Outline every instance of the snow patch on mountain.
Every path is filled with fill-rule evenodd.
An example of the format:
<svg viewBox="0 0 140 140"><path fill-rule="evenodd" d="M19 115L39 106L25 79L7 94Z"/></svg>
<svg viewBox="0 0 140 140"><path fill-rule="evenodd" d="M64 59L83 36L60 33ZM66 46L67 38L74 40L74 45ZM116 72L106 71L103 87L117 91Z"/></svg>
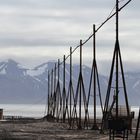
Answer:
<svg viewBox="0 0 140 140"><path fill-rule="evenodd" d="M28 75L33 76L37 76L42 74L43 73L47 70L48 64L46 63L44 63L38 66L33 69L28 70L27 73Z"/></svg>
<svg viewBox="0 0 140 140"><path fill-rule="evenodd" d="M133 85L133 89L134 89L139 86L140 86L140 81L138 81Z"/></svg>
<svg viewBox="0 0 140 140"><path fill-rule="evenodd" d="M5 75L6 74L10 76L14 76L19 77L17 76L22 76L26 75L26 70L28 70L24 68L19 64L15 61L11 59L6 60L8 61L2 62L0 64L0 74Z"/></svg>
<svg viewBox="0 0 140 140"><path fill-rule="evenodd" d="M47 100L43 98L41 98L46 96L47 92L48 78L48 70L51 74L51 71L57 63L53 61L54 62L46 62L31 69L23 67L22 65L11 59L6 60L8 61L0 62L0 102L3 103L12 103L10 102L17 103L32 103L33 100L40 99L40 98L44 99L45 102ZM140 87L140 73L136 73L128 72L130 73L125 73L125 77L128 96L132 105L138 105L139 103L140 93L139 95ZM83 78L86 93L86 95L89 88L89 82L91 74L91 68L87 66L84 65L82 68ZM99 77L101 92L104 101L105 98L108 84L109 77L105 76L99 74ZM74 89L74 92L78 83L79 71L79 65L73 65L72 70L72 81ZM65 75L66 79L65 78L66 84L66 90L68 89L70 76L70 69L69 64L66 64L66 71ZM63 65L60 65L60 77L59 81L61 88L62 91L63 87ZM56 69L56 85L58 81L58 77L57 75L58 69ZM121 79L121 75L119 75L120 77ZM121 80L119 84L121 84ZM123 96L123 94L120 95ZM133 100L131 99L134 98Z"/></svg>

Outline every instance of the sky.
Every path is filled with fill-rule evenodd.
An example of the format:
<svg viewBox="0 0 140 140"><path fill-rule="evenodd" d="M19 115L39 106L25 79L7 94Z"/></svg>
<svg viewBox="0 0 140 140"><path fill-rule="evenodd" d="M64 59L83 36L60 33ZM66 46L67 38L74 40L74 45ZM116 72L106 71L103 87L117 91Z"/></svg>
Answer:
<svg viewBox="0 0 140 140"><path fill-rule="evenodd" d="M115 5L115 0L48 0L0 0L0 61L8 59L13 59L25 66L32 67L51 60L56 60L56 62L59 58L62 62L63 55L68 55L70 46L74 48L79 45L80 39L85 40L92 34L92 27L94 23L97 28L109 15ZM119 33L120 45L125 71L131 71L140 72L140 45L140 10L140 0L131 0L133 1L120 12L119 25ZM97 32L96 37L96 45L98 68L100 72L104 74L108 72L110 68L113 52L115 41L115 18L113 18L108 22ZM83 63L91 67L92 57L92 38L87 44L83 46ZM79 63L79 50L75 50L77 51L73 55L73 63ZM124 4L128 0L120 0L120 6Z"/></svg>

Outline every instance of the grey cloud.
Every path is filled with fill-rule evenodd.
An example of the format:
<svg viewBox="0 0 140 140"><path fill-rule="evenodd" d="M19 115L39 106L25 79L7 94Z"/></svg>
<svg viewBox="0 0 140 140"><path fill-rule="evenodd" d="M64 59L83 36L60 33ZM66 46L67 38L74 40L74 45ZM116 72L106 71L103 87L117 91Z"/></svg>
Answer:
<svg viewBox="0 0 140 140"><path fill-rule="evenodd" d="M35 46L33 47L40 46L50 46L54 47L61 46L68 47L72 45L73 47L76 43L75 44L75 37L73 36L68 36L66 35L64 40L63 38L65 37L61 36L63 37L59 36L57 37L53 36L49 35L51 36L44 38L46 37L28 37L30 36L24 37L26 36L20 37L16 36L12 37L13 36L5 37L0 37L0 47L6 47L13 46L11 47L16 46L14 47L23 46L25 47L28 46L26 47L31 46ZM76 38L80 38L81 37L76 37Z"/></svg>
<svg viewBox="0 0 140 140"><path fill-rule="evenodd" d="M92 31L92 23L101 23L106 18L113 7L115 3L115 0L108 0L104 1L100 0L0 0L0 6L3 7L5 6L5 11L0 10L0 47L13 46L17 47L19 46L23 46L23 48L29 46L54 46L52 47L65 46L65 47L74 46L75 47L79 42L80 38L84 40L89 36ZM140 15L139 9L140 1L138 0L135 1L133 0L122 12L120 16L121 19L120 24L121 29L120 31L122 34L126 32L128 41L130 41L131 37L130 39L127 35L133 33L131 42L121 42L123 48L128 44L128 48L139 44L138 40L138 36L133 34L139 34L139 26L140 20L137 19ZM97 35L97 41L98 47L103 48L114 49L115 29L115 24L114 20L109 22L101 31L104 34L100 36ZM126 39L125 36L120 34L122 39ZM87 46L91 46L88 43ZM137 44L135 43L137 39ZM65 23L65 25L62 24Z"/></svg>
<svg viewBox="0 0 140 140"><path fill-rule="evenodd" d="M12 38L5 38L1 39L0 37L0 46L3 47L16 46L14 47L23 46L25 47L28 46L26 47L31 46L35 46L33 47L40 46L57 46L62 45L62 46L66 43L63 41L46 39L35 39L21 38L14 38L10 37Z"/></svg>
<svg viewBox="0 0 140 140"><path fill-rule="evenodd" d="M105 2L101 0L69 0L71 1L67 0L0 0L1 5L7 5L15 7L19 7L34 8L42 8L40 9L44 8L45 9L49 8L53 9L51 8L60 9L84 9L82 10L87 9L93 9L98 7L99 9L102 8L107 8L111 9L114 5L115 7L115 0L114 1L112 0L106 0ZM133 0L130 5L132 5L127 7L130 9L134 8L132 7L136 8L132 10L135 10L137 8L139 8L139 6L138 6L140 3L138 0L136 1ZM121 5L125 2L127 1L125 1L119 4Z"/></svg>
<svg viewBox="0 0 140 140"><path fill-rule="evenodd" d="M65 9L70 10L75 9L79 10L80 9L84 10L91 9L111 9L115 4L115 0L106 0L105 2L101 0L69 0L71 1L65 0L0 0L1 5L4 6L18 7L36 9L38 10L39 8L42 9L57 9L55 10ZM130 2L133 3L129 5L132 5L127 8L132 9L134 10L140 8L138 6L140 2L137 0L138 1L134 1ZM126 2L125 0L124 2ZM133 8L134 6L134 9Z"/></svg>

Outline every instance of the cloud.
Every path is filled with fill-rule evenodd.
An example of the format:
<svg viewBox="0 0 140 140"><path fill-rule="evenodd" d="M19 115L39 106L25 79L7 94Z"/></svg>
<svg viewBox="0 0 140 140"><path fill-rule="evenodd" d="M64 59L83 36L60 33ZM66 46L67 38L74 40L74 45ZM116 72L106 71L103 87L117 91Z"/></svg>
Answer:
<svg viewBox="0 0 140 140"><path fill-rule="evenodd" d="M0 59L11 57L19 60L25 62L29 63L29 59L31 64L40 63L41 60L46 61L51 59L55 59L63 57L63 55L69 53L69 48L71 45L74 49L78 45L80 39L86 40L88 36L92 34L92 26L95 22L97 28L104 21L111 11L115 4L115 0L108 0L105 2L97 0L73 0L69 1L63 0L19 0L0 0ZM140 1L133 1L125 8L124 8L120 14L120 43L123 56L125 62L133 63L137 63L140 58L138 51L140 42L139 43L139 38L140 34L138 29L140 28L140 16L139 7ZM97 57L99 62L103 62L104 59L107 63L111 61L115 42L115 18L112 18L107 24L106 23L97 34ZM84 62L90 65L92 58L91 50L92 48L92 39L83 47L87 48L83 54L84 58ZM79 55L77 50L74 55L74 62L79 62ZM122 5L126 0L120 3ZM54 56L54 54L57 49L57 51Z"/></svg>

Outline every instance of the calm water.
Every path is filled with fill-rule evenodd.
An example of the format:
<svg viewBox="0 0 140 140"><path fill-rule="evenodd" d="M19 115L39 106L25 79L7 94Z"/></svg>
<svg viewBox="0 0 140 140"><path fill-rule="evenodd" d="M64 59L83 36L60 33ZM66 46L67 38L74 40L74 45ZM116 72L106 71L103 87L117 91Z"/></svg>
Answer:
<svg viewBox="0 0 140 140"><path fill-rule="evenodd" d="M0 104L0 108L4 109L3 110L4 116L18 116L31 117L35 117L39 118L37 117L42 117L44 116L45 106L46 105L40 105L24 104Z"/></svg>
<svg viewBox="0 0 140 140"><path fill-rule="evenodd" d="M31 117L35 117L39 118L44 116L45 109L45 105L43 104L39 105L25 104L0 104L0 108L4 109L4 115L7 116L18 116ZM132 109L130 110L135 112L135 117L139 116L138 115L139 107L135 106L133 106L130 108ZM102 117L101 113L101 109L98 105L97 108L97 117L101 118ZM89 113L92 118L93 115L93 110L92 106L89 106ZM83 110L82 111L83 113Z"/></svg>

